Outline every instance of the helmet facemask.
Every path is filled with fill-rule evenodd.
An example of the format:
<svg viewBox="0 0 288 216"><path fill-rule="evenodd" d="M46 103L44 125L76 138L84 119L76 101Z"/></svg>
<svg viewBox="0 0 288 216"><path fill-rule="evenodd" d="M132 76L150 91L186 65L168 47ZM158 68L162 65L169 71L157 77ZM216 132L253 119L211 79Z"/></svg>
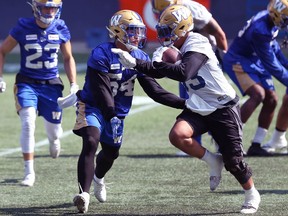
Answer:
<svg viewBox="0 0 288 216"><path fill-rule="evenodd" d="M62 9L62 4L61 0L32 0L32 4L28 2L31 6L32 7L35 18L47 25L49 25L56 20L60 18L61 13ZM53 8L54 12L53 14L43 14L42 11L45 8Z"/></svg>
<svg viewBox="0 0 288 216"><path fill-rule="evenodd" d="M161 45L164 46L172 46L176 41L182 37L184 37L188 32L192 30L194 26L193 21L193 19L191 11L186 7L182 5L172 5L168 7L162 12L162 13L156 26L157 33L158 39Z"/></svg>

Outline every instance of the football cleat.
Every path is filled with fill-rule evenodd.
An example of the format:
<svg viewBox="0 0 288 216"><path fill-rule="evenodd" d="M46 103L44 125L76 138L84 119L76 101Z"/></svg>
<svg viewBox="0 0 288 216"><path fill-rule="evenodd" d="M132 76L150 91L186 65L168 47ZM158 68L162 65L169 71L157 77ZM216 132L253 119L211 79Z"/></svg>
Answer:
<svg viewBox="0 0 288 216"><path fill-rule="evenodd" d="M31 187L34 185L35 181L35 173L30 173L26 175L25 176L22 182L21 183L22 186L26 186Z"/></svg>
<svg viewBox="0 0 288 216"><path fill-rule="evenodd" d="M259 192L256 189L251 192L252 191L246 191L245 194L245 200L241 208L240 213L245 214L253 214L257 212L261 199Z"/></svg>
<svg viewBox="0 0 288 216"><path fill-rule="evenodd" d="M210 190L213 191L217 188L221 181L221 173L224 166L223 159L221 154L212 154L214 158L214 162L213 164L209 164L210 168L210 180L209 178L210 184Z"/></svg>
<svg viewBox="0 0 288 216"><path fill-rule="evenodd" d="M94 180L93 178L94 186L94 194L96 198L99 202L105 202L106 200L106 187L104 183L104 178L102 179L103 181L102 181L99 179L94 175Z"/></svg>
<svg viewBox="0 0 288 216"><path fill-rule="evenodd" d="M269 142L262 146L263 149L270 153L274 153L279 152L281 154L287 154L287 141L285 137L285 136L281 137L280 138L280 139L276 141L274 140L270 140Z"/></svg>
<svg viewBox="0 0 288 216"><path fill-rule="evenodd" d="M176 156L181 157L182 157L191 156L186 153L182 151L178 151L176 154Z"/></svg>
<svg viewBox="0 0 288 216"><path fill-rule="evenodd" d="M260 143L252 143L252 144L249 148L247 152L247 156L271 156L271 153L270 153L264 149L262 148Z"/></svg>
<svg viewBox="0 0 288 216"><path fill-rule="evenodd" d="M90 199L90 195L86 192L82 192L81 194L77 194L73 199L74 206L76 206L80 214L81 213L86 213L88 210Z"/></svg>
<svg viewBox="0 0 288 216"><path fill-rule="evenodd" d="M61 148L60 140L58 139L53 142L50 142L49 145L50 155L52 158L56 158L59 157Z"/></svg>

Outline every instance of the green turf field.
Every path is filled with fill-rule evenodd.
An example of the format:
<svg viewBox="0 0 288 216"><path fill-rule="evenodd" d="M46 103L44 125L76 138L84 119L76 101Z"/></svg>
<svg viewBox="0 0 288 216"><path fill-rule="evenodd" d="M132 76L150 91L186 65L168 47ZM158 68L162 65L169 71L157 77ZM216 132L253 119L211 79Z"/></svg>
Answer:
<svg viewBox="0 0 288 216"><path fill-rule="evenodd" d="M99 203L93 195L93 187L91 187L91 198L88 215L196 215L237 215L244 198L243 192L237 182L228 172L224 170L221 184L215 192L209 192L209 179L208 168L205 163L197 159L189 157L180 158L175 156L177 150L169 143L168 134L176 116L181 111L149 103L134 105L129 116L126 120L124 141L119 157L105 179L107 186L107 203ZM63 128L66 134L62 139L62 149L61 156L57 159L50 158L43 125L43 119L37 118L36 139L37 145L35 163L36 181L34 187L28 188L19 185L23 177L23 161L19 147L20 121L15 111L13 93L14 73L5 73L4 78L7 83L7 89L5 93L0 95L1 106L0 119L0 215L73 215L78 213L72 203L73 196L78 192L76 172L77 161L81 146L81 139L71 133L75 118L75 109L72 107L64 110L63 119ZM257 215L278 216L288 216L287 202L288 198L287 156L264 158L250 157L245 159L254 170L254 178L256 187L262 196L262 201ZM244 127L244 148L247 150L257 125L257 114L256 112ZM166 88L173 92L177 93L177 82L165 79L160 82ZM276 82L277 90L279 94L279 107L285 88ZM209 135L204 135L204 145L211 150ZM76 55L76 62L85 64L86 56ZM79 70L78 81L81 87L84 80L84 72ZM145 95L137 84L134 95L139 96ZM63 80L66 84L64 95L68 94L69 89L65 75L61 74ZM266 140L269 139L275 124L275 119L272 124ZM15 62L15 56L11 55L6 59L10 62Z"/></svg>

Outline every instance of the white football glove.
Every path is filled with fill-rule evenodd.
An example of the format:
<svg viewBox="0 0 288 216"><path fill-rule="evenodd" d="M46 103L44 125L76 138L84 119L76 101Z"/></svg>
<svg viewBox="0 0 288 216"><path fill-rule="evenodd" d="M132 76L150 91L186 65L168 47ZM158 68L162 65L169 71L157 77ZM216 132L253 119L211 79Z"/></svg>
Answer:
<svg viewBox="0 0 288 216"><path fill-rule="evenodd" d="M136 59L130 55L127 51L124 51L120 49L116 48L113 48L110 50L114 53L119 55L119 60L122 65L126 68L128 69L133 68L136 66Z"/></svg>
<svg viewBox="0 0 288 216"><path fill-rule="evenodd" d="M71 83L70 86L70 93L76 93L79 89L79 85L75 83Z"/></svg>
<svg viewBox="0 0 288 216"><path fill-rule="evenodd" d="M5 92L6 88L6 82L2 79L4 78L0 77L0 93L1 93Z"/></svg>
<svg viewBox="0 0 288 216"><path fill-rule="evenodd" d="M62 109L72 106L74 106L76 104L78 97L77 99L76 93L71 93L65 97L59 97L57 100L58 106Z"/></svg>
<svg viewBox="0 0 288 216"><path fill-rule="evenodd" d="M164 47L162 46L158 48L153 52L152 63L156 61L157 62L162 62L162 58L163 54L168 48L169 47Z"/></svg>

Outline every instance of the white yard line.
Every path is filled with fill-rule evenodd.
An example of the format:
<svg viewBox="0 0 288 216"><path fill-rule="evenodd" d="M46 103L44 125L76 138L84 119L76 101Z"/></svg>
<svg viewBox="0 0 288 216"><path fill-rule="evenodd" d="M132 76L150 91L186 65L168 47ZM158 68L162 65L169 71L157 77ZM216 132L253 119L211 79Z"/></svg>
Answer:
<svg viewBox="0 0 288 216"><path fill-rule="evenodd" d="M160 104L153 102L155 101L150 101L147 97L143 97L143 101L141 103L141 99L138 98L136 103L134 104L147 104L142 106L134 109L131 109L129 113L129 116L145 111L153 108L160 105ZM0 157L12 154L16 152L21 152L21 148L19 147L17 148L13 148L5 150L7 151L0 152ZM49 144L48 138L40 141L35 144L35 149ZM64 131L61 137L61 139L62 139L74 133L70 130L68 131Z"/></svg>

